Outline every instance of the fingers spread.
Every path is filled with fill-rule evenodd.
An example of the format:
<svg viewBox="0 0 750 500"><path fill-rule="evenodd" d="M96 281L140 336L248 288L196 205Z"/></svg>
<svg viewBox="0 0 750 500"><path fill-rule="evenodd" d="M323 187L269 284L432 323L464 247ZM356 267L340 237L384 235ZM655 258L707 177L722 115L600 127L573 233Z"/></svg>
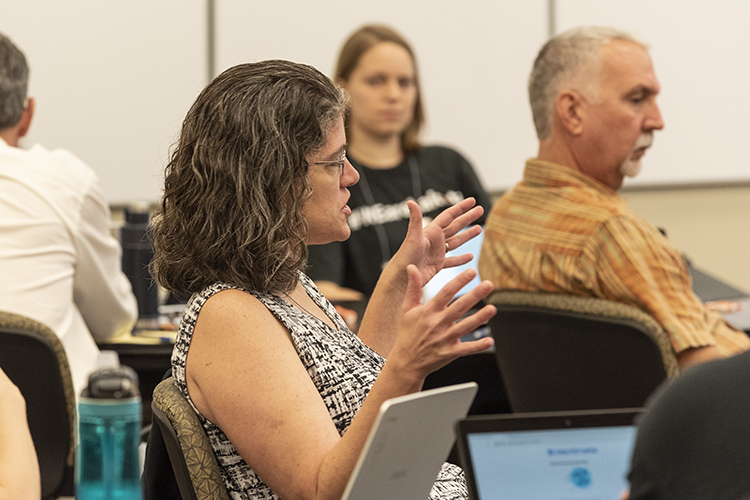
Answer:
<svg viewBox="0 0 750 500"><path fill-rule="evenodd" d="M416 266L411 264L406 267L407 277L407 286L404 299L404 308L407 310L419 306L421 302L421 294L422 284L420 272Z"/></svg>
<svg viewBox="0 0 750 500"><path fill-rule="evenodd" d="M407 200L407 206L409 210L410 217L407 232L405 239L408 240L415 237L421 237L422 225L422 214L421 210L416 202L412 200Z"/></svg>
<svg viewBox="0 0 750 500"><path fill-rule="evenodd" d="M472 260L473 256L470 252L462 255L454 256L446 256L445 261L442 268L456 267L461 265L466 264Z"/></svg>
<svg viewBox="0 0 750 500"><path fill-rule="evenodd" d="M446 235L446 241L449 245L451 250L454 250L458 248L462 245L478 236L482 233L482 227L476 225L467 228L451 237Z"/></svg>
<svg viewBox="0 0 750 500"><path fill-rule="evenodd" d="M434 218L434 222L438 223L443 228L447 228L456 221L467 218L466 216L477 210L479 209L477 216L470 220L473 220L480 216L483 212L483 208L480 206L475 207L476 201L474 198L469 197L459 202L444 210ZM463 227L469 223L467 222Z"/></svg>
<svg viewBox="0 0 750 500"><path fill-rule="evenodd" d="M488 305L471 315L463 317L471 307L494 290L490 281L483 281L473 289L451 302L455 295L477 275L474 269L467 269L444 286L437 295L423 305L419 306L421 277L417 266L407 265L408 283L401 325L401 331L389 358L389 362L403 362L405 367L423 376L449 363L458 357L483 351L491 347L493 343L492 338L485 338L474 341L461 342L461 337L480 327L496 314L496 306Z"/></svg>
<svg viewBox="0 0 750 500"><path fill-rule="evenodd" d="M458 358L459 357L479 353L485 351L494 345L494 339L491 337L484 337L484 338L474 341L461 342L459 346L457 346L455 352Z"/></svg>
<svg viewBox="0 0 750 500"><path fill-rule="evenodd" d="M450 218L450 216L442 218L438 221L438 217L446 215L449 209L443 212L433 220L438 222L443 229L446 238L449 238L457 234L476 220L483 214L484 210L480 205L472 208L468 211L454 218Z"/></svg>
<svg viewBox="0 0 750 500"><path fill-rule="evenodd" d="M426 305L441 309L446 308L455 295L465 286L475 278L476 272L474 269L470 268L465 270L446 284ZM458 257L453 257L454 259L458 259Z"/></svg>
<svg viewBox="0 0 750 500"><path fill-rule="evenodd" d="M489 281L483 281L470 291L455 300L448 306L451 316L456 316L460 318L472 307L494 290L494 285ZM461 320L458 324L463 335L476 329L485 323L496 314L496 308L493 306L486 306L475 313Z"/></svg>

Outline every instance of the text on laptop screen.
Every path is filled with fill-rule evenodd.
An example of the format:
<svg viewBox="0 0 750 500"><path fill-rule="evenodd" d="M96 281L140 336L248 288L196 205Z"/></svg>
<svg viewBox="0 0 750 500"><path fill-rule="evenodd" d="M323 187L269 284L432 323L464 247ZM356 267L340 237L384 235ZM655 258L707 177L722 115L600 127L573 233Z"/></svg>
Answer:
<svg viewBox="0 0 750 500"><path fill-rule="evenodd" d="M628 488L627 477L636 430L634 426L613 427L476 433L468 435L468 442L479 500L527 499L563 500L619 499L621 492Z"/></svg>

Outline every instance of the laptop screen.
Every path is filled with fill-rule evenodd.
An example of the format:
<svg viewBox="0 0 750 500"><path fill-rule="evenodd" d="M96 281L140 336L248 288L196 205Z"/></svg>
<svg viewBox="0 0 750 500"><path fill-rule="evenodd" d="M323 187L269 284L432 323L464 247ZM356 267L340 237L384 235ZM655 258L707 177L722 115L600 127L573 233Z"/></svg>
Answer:
<svg viewBox="0 0 750 500"><path fill-rule="evenodd" d="M458 248L450 251L445 255L450 256L456 256L471 253L474 258L468 263L460 266L449 268L445 268L440 271L423 287L422 294L423 302L426 302L436 295L448 282L456 277L462 272L468 268L472 268L478 271L478 260L484 237L484 227L481 234L470 240ZM456 298L471 290L481 282L478 272L474 279L456 294Z"/></svg>
<svg viewBox="0 0 750 500"><path fill-rule="evenodd" d="M583 428L575 422L577 415L553 418L547 421L538 420L526 429L511 429L518 424L509 424L510 429L477 429L466 432L462 439L470 457L470 464L466 464L467 476L473 496L477 500L529 499L559 499L576 500L609 498L618 500L622 491L628 488L627 476L636 432L632 420L635 414L631 413L625 419L604 417L603 423L582 422ZM520 418L513 416L509 420Z"/></svg>

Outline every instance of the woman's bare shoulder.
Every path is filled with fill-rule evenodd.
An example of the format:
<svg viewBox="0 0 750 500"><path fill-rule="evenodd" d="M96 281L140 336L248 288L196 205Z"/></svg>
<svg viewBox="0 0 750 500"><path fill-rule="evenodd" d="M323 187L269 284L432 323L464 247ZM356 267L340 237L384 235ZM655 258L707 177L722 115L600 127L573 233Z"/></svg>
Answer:
<svg viewBox="0 0 750 500"><path fill-rule="evenodd" d="M269 338L265 334L273 332L288 332L281 323L257 297L243 290L233 288L220 291L210 297L202 307L195 326L195 334L204 337L208 337L221 343L225 340L229 341L228 337L235 337L231 342L238 341L237 335L245 336L245 341L252 341L253 337L257 337L256 332L268 342Z"/></svg>

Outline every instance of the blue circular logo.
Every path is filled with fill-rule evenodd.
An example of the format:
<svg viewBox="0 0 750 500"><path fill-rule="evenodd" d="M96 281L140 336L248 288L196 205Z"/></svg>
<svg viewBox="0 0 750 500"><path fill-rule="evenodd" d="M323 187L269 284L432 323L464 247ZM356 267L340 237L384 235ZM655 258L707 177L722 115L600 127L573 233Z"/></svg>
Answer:
<svg viewBox="0 0 750 500"><path fill-rule="evenodd" d="M574 469L571 473L570 478L574 485L579 488L586 488L590 486L591 482L591 475L588 469L581 467L579 467Z"/></svg>

